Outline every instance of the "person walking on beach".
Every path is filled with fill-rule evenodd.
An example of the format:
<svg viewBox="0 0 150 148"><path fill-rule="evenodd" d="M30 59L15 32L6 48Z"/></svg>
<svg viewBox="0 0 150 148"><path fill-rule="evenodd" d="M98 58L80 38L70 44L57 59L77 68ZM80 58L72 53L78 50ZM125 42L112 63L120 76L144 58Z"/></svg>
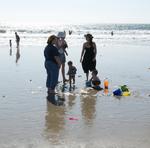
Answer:
<svg viewBox="0 0 150 148"><path fill-rule="evenodd" d="M69 30L69 35L73 34L72 33L72 30Z"/></svg>
<svg viewBox="0 0 150 148"><path fill-rule="evenodd" d="M57 37L54 35L53 35L49 37L47 41L47 45L44 50L45 62L45 66L47 73L46 87L48 88L48 94L54 94L55 92L55 88L58 82L59 70L61 66L61 61L60 61L58 49L56 48L57 42Z"/></svg>
<svg viewBox="0 0 150 148"><path fill-rule="evenodd" d="M58 40L58 44L57 45L60 58L62 65L61 69L63 81L64 84L67 80L65 77L65 68L66 56L65 55L69 56L68 55L68 54L66 50L66 48L68 48L67 42L65 41L66 33L64 32L58 32L58 36L57 34Z"/></svg>
<svg viewBox="0 0 150 148"><path fill-rule="evenodd" d="M17 49L19 47L20 39L19 35L18 35L16 31L15 34L16 39Z"/></svg>
<svg viewBox="0 0 150 148"><path fill-rule="evenodd" d="M115 35L114 34L113 30L112 32L111 30L111 36Z"/></svg>
<svg viewBox="0 0 150 148"><path fill-rule="evenodd" d="M9 40L9 44L11 50L12 48L12 40Z"/></svg>
<svg viewBox="0 0 150 148"><path fill-rule="evenodd" d="M80 62L82 63L82 67L85 74L86 72L86 79L88 82L89 75L89 71L92 71L96 69L96 58L97 50L95 42L93 42L93 36L91 34L87 34L85 35L86 41L83 45L82 51L81 54Z"/></svg>

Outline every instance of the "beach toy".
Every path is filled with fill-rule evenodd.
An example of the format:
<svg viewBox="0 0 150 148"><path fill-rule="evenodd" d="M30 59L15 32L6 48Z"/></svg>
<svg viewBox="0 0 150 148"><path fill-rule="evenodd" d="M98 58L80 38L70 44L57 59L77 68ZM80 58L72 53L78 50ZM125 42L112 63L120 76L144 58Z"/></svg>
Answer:
<svg viewBox="0 0 150 148"><path fill-rule="evenodd" d="M73 120L77 121L79 119L72 117L70 117L69 120Z"/></svg>
<svg viewBox="0 0 150 148"><path fill-rule="evenodd" d="M130 96L131 94L128 90L127 92L123 92L122 95L123 96Z"/></svg>
<svg viewBox="0 0 150 148"><path fill-rule="evenodd" d="M121 86L122 93L123 92L128 92L129 90L126 85L125 85Z"/></svg>
<svg viewBox="0 0 150 148"><path fill-rule="evenodd" d="M114 91L113 90L113 95L118 96L122 96L122 92L120 88L118 89Z"/></svg>
<svg viewBox="0 0 150 148"><path fill-rule="evenodd" d="M104 81L104 88L107 89L108 89L108 87L109 83L107 77Z"/></svg>
<svg viewBox="0 0 150 148"><path fill-rule="evenodd" d="M104 89L104 94L107 95L109 91L107 90L109 89Z"/></svg>

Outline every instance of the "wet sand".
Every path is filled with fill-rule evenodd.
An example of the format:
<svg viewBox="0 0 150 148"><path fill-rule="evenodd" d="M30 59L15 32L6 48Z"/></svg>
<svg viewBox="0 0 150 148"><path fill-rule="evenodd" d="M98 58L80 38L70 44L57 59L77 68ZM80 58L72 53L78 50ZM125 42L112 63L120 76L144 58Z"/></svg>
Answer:
<svg viewBox="0 0 150 148"><path fill-rule="evenodd" d="M150 73L150 61L149 57L150 53L148 46L124 45L115 45L103 46L98 43L97 68L99 71L99 75L102 81L103 81L106 76L110 82L108 95L102 91L98 92L93 90L87 90L85 87L85 75L82 70L79 60L82 44L76 45L70 44L67 60L72 60L77 68L76 82L75 89L70 92L67 84L62 94L62 83L58 85L57 90L61 98L65 98L64 102L61 101L57 95L47 99L45 84L46 74L44 64L43 50L44 46L21 46L19 51L13 46L11 57L9 47L5 46L0 46L0 64L1 62L0 76L0 147L5 148L9 148L14 147L18 148L22 147L29 148L51 147L94 148L150 148L150 95L150 81L149 77ZM131 96L125 97L116 97L112 96L112 91L124 84L128 85L131 92ZM59 79L61 82L61 75ZM18 51L20 56L18 57Z"/></svg>

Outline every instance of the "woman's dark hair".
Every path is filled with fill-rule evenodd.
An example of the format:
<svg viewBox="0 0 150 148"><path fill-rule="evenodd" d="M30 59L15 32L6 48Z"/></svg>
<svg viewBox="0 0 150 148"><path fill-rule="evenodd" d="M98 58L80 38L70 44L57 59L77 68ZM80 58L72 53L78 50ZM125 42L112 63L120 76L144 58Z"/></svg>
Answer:
<svg viewBox="0 0 150 148"><path fill-rule="evenodd" d="M57 38L55 35L52 35L48 38L47 43L48 44L52 44L53 40Z"/></svg>
<svg viewBox="0 0 150 148"><path fill-rule="evenodd" d="M90 45L93 49L93 36L91 34L87 34L84 36L89 38L89 41Z"/></svg>

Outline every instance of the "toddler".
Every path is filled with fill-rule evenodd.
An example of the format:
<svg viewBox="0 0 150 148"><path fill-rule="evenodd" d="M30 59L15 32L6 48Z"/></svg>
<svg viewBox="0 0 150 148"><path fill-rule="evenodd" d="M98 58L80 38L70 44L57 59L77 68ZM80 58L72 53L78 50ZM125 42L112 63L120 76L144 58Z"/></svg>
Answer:
<svg viewBox="0 0 150 148"><path fill-rule="evenodd" d="M72 61L69 61L68 63L69 69L67 74L69 75L69 83L71 88L72 79L73 80L73 84L75 84L75 75L77 70L75 66L74 67Z"/></svg>

